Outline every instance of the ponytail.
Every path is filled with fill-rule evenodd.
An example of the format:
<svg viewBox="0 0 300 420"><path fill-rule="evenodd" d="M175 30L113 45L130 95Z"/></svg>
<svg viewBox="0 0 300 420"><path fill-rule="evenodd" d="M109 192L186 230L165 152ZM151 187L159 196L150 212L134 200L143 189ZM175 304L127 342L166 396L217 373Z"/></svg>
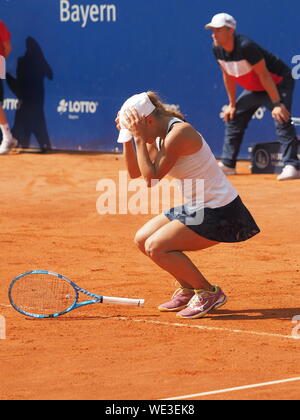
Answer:
<svg viewBox="0 0 300 420"><path fill-rule="evenodd" d="M154 115L159 116L163 115L168 116L175 117L185 121L185 118L183 114L178 110L174 109L169 105L162 103L162 102L159 97L156 93L152 91L148 91L147 94L149 97L151 101L156 108L155 112L154 110Z"/></svg>

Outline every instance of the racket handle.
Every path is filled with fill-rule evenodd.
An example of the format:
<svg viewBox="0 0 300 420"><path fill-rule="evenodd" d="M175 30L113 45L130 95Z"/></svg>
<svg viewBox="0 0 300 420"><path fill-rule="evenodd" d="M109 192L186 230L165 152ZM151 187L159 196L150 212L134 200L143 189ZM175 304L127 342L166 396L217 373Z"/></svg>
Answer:
<svg viewBox="0 0 300 420"><path fill-rule="evenodd" d="M109 297L103 296L103 303L112 304L116 304L132 306L144 306L144 299L133 299L125 298L113 297Z"/></svg>

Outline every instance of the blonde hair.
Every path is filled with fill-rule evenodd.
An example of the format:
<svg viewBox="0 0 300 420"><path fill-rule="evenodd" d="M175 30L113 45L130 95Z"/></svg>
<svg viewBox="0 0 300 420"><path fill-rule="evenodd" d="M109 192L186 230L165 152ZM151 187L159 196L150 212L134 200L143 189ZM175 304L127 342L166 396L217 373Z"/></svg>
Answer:
<svg viewBox="0 0 300 420"><path fill-rule="evenodd" d="M163 115L166 116L170 116L175 117L181 119L185 122L185 117L180 111L173 108L169 105L163 103L160 98L156 93L152 91L148 91L147 94L153 104L156 108L156 109L153 113L153 115L158 117Z"/></svg>

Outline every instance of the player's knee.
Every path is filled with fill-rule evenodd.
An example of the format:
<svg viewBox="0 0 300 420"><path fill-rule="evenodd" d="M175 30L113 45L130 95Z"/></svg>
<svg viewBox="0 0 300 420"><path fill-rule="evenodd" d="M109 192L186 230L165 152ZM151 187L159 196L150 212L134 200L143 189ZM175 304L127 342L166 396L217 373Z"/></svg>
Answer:
<svg viewBox="0 0 300 420"><path fill-rule="evenodd" d="M139 249L143 252L145 252L145 242L147 238L145 237L141 231L138 231L135 236L134 238L134 242Z"/></svg>
<svg viewBox="0 0 300 420"><path fill-rule="evenodd" d="M162 247L158 241L150 237L150 238L147 239L144 246L146 255L152 259L158 261L161 257L163 253Z"/></svg>

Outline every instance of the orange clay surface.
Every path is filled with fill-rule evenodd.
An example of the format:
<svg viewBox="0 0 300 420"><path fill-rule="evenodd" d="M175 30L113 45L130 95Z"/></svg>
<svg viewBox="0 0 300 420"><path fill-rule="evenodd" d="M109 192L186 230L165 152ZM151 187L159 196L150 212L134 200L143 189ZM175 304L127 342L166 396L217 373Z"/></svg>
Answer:
<svg viewBox="0 0 300 420"><path fill-rule="evenodd" d="M135 233L152 215L98 215L95 204L101 193L96 190L97 181L106 178L118 181L118 172L125 169L122 156L89 154L50 154L21 153L1 157L0 175L1 211L1 262L0 315L6 319L6 339L0 340L0 400L60 400L64 399L131 400L154 400L300 377L300 340L291 338L292 330L300 336L291 319L300 313L300 180L279 183L274 175L251 175L246 161L238 164L239 175L230 178L260 226L262 233L248 242L233 245L223 244L205 251L189 254L211 283L220 285L229 297L227 305L199 320L179 320L174 314L157 312L157 305L167 300L175 289L174 280L138 251L133 241ZM24 317L8 306L7 290L11 280L18 274L36 268L53 270L63 274L84 288L99 294L146 299L145 308L137 308L101 304L82 308L56 320L34 320ZM300 381L194 398L195 399L300 399Z"/></svg>

